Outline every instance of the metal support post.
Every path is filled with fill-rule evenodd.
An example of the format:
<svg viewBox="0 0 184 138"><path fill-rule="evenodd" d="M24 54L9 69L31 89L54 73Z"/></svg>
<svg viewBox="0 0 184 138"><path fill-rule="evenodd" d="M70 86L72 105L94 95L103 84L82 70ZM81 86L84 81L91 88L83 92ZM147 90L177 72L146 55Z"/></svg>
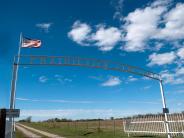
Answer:
<svg viewBox="0 0 184 138"><path fill-rule="evenodd" d="M13 75L11 85L11 89L10 102L10 109L14 109L15 105L15 100L14 102L15 98L16 85L17 77L17 73L18 65L14 64L13 65Z"/></svg>
<svg viewBox="0 0 184 138"><path fill-rule="evenodd" d="M166 109L166 102L164 92L162 81L161 78L159 82L160 84L160 88L162 100L163 108L163 112L165 117L165 121L166 131L168 138L172 138L171 137L169 126L167 113L168 115L169 112L167 107Z"/></svg>
<svg viewBox="0 0 184 138"><path fill-rule="evenodd" d="M14 109L15 107L15 98L16 92L15 94L16 90L16 85L17 77L18 69L18 65L14 63L13 66L13 75L11 84L11 88L10 103L10 109ZM11 116L9 121L11 122L11 138L12 138L14 134L13 135L15 128L14 118L12 117Z"/></svg>

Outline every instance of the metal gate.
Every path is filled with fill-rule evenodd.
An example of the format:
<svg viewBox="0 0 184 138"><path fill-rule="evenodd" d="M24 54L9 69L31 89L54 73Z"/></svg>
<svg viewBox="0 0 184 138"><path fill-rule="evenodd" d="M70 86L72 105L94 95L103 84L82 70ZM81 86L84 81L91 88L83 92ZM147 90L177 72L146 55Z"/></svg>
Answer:
<svg viewBox="0 0 184 138"><path fill-rule="evenodd" d="M133 117L124 121L124 131L129 134L135 135L139 134L148 135L166 135L167 133L166 127L165 124L165 119L164 115L160 114L156 114L158 115L146 115L142 116L140 115L136 117ZM172 137L183 136L184 138L184 113L180 113L176 114L168 114L168 120L169 132Z"/></svg>

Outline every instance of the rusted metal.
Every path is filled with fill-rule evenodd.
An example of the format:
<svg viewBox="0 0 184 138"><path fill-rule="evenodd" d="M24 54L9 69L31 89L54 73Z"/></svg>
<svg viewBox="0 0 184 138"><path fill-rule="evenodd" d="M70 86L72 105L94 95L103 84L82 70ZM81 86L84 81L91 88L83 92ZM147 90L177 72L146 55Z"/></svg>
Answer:
<svg viewBox="0 0 184 138"><path fill-rule="evenodd" d="M19 56L15 56L15 58L20 58L20 59L19 63L15 62L17 61L16 59L14 64L19 65L30 66L76 66L94 68L101 68L107 70L111 70L123 72L127 72L138 75L146 77L157 80L161 80L161 78L159 74L137 67L126 64L122 64L122 63L105 60L94 59L90 58L84 58L68 56L43 56L25 55L21 55Z"/></svg>

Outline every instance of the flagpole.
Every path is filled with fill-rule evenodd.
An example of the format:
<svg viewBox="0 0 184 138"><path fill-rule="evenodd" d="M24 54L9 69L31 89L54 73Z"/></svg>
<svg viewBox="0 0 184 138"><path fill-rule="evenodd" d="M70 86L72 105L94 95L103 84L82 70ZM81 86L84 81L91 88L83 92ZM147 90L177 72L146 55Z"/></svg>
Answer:
<svg viewBox="0 0 184 138"><path fill-rule="evenodd" d="M11 84L11 88L10 103L10 109L14 109L15 107L15 102L16 98L15 100L16 91L16 87L18 75L19 64L21 51L22 44L23 40L22 33L20 33L20 38L18 52L17 62L16 63L16 58L14 58L13 69L13 74ZM11 138L14 137L13 131L15 130L15 126L14 119L13 117L10 117L10 121L12 126L11 131Z"/></svg>
<svg viewBox="0 0 184 138"><path fill-rule="evenodd" d="M23 36L21 31L20 36L19 45L18 52L17 65L17 71L16 72L17 76L16 74L15 88L14 101L14 107L12 108L15 108L16 94L16 86L18 77L19 63L21 54L21 50L23 42Z"/></svg>
<svg viewBox="0 0 184 138"><path fill-rule="evenodd" d="M13 69L13 75L11 87L11 98L10 105L10 109L14 109L15 107L15 94L16 88L17 78L19 66L18 63L19 65L21 51L22 43L22 33L20 34L20 38L18 52L17 62L16 63L16 58L14 58Z"/></svg>
<svg viewBox="0 0 184 138"><path fill-rule="evenodd" d="M19 64L20 57L22 45L23 40L22 31L20 34L19 47L18 52L18 56L17 63ZM19 65L18 64L18 66L19 66ZM17 71L18 73L18 70Z"/></svg>

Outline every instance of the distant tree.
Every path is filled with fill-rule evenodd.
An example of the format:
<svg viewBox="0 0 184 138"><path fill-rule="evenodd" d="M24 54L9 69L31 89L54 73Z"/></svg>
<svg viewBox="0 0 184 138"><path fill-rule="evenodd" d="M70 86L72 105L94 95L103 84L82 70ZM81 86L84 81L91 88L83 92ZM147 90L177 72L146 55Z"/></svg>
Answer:
<svg viewBox="0 0 184 138"><path fill-rule="evenodd" d="M30 116L25 119L19 120L19 122L25 122L30 123L32 121L32 117Z"/></svg>
<svg viewBox="0 0 184 138"><path fill-rule="evenodd" d="M25 119L22 119L17 122L26 122Z"/></svg>
<svg viewBox="0 0 184 138"><path fill-rule="evenodd" d="M55 122L59 122L62 121L58 118L55 118L54 121Z"/></svg>
<svg viewBox="0 0 184 138"><path fill-rule="evenodd" d="M30 116L25 119L26 121L26 122L30 123L32 121L32 117Z"/></svg>
<svg viewBox="0 0 184 138"><path fill-rule="evenodd" d="M110 117L110 120L114 120L114 117Z"/></svg>
<svg viewBox="0 0 184 138"><path fill-rule="evenodd" d="M61 118L53 118L49 119L42 122L72 122L74 120L63 118L59 119Z"/></svg>

